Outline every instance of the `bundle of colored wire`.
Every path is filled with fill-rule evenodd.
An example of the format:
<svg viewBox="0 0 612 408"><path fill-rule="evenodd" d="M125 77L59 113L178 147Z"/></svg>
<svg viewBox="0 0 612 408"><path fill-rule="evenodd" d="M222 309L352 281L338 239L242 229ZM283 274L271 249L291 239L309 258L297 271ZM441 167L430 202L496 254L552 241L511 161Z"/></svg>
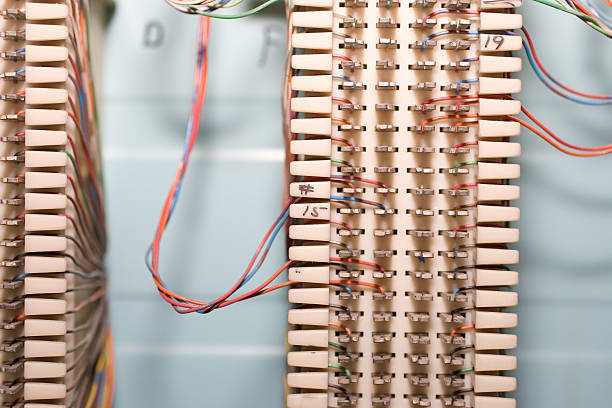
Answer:
<svg viewBox="0 0 612 408"><path fill-rule="evenodd" d="M537 2L559 10L577 17L583 21L592 28L602 34L609 38L612 38L612 28L610 25L610 18L601 17L602 13L597 12L593 7L587 8L577 0L556 0L556 3L546 0L534 0ZM610 0L606 0L610 6Z"/></svg>
<svg viewBox="0 0 612 408"><path fill-rule="evenodd" d="M262 266L273 243L287 221L289 206L293 200L288 201L281 213L268 231L239 280L223 295L212 301L202 301L194 300L171 291L161 277L159 267L159 261L161 241L166 228L176 207L184 177L199 129L201 111L205 97L207 78L207 51L210 28L210 21L208 17L201 17L198 39L198 52L194 84L195 93L186 133L185 150L180 162L172 185L164 203L155 235L151 245L146 253L145 261L160 294L177 312L182 314L195 312L200 313L207 313L219 308L290 285L290 282L271 287L267 286L290 266L290 261L284 265L263 284L252 291L233 299L228 299L253 278Z"/></svg>
<svg viewBox="0 0 612 408"><path fill-rule="evenodd" d="M554 93L564 98L577 103L598 106L612 104L612 95L591 94L583 92L577 91L565 85L552 76L544 67L537 55L531 36L524 26L522 29L525 37L523 41L526 54L530 64L540 81ZM508 32L511 36L513 33Z"/></svg>
<svg viewBox="0 0 612 408"><path fill-rule="evenodd" d="M217 14L216 11L221 8L232 8L241 4L244 0L166 0L167 3L178 11L188 14L194 14L213 18L226 19L236 19L246 17L254 14L266 8L279 1L280 0L268 0L258 6L244 12L232 15Z"/></svg>
<svg viewBox="0 0 612 408"><path fill-rule="evenodd" d="M0 10L0 37L5 39L0 57L3 61L3 111L0 118L3 122L0 138L5 156L0 157L2 195L0 208L4 235L0 243L2 254L2 322L4 350L0 371L12 373L0 385L0 406L14 408L39 405L50 406L83 407L94 385L96 361L112 361L112 348L104 347L105 337L109 343L104 260L107 240L105 222L104 195L97 115L89 40L89 1L70 0L65 2L22 2ZM94 406L109 408L112 404L113 375L108 373L98 385L105 393ZM34 79L28 72L37 72Z"/></svg>
<svg viewBox="0 0 612 408"><path fill-rule="evenodd" d="M531 131L560 151L566 154L577 157L591 157L607 155L612 153L612 144L592 147L585 147L572 144L564 140L551 131L531 114L525 107L521 107L522 112L542 130L542 132L522 119L511 116L506 116L507 119L517 122Z"/></svg>

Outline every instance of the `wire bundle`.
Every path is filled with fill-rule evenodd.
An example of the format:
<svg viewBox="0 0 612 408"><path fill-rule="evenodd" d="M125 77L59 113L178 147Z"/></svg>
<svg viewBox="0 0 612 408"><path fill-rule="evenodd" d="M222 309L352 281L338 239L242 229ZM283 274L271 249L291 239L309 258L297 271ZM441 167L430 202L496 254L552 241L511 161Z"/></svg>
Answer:
<svg viewBox="0 0 612 408"><path fill-rule="evenodd" d="M3 236L0 242L2 283L3 337L6 347L0 371L14 373L0 384L0 406L17 408L31 405L82 407L96 383L103 391L104 397L96 396L87 407L111 407L113 398L112 346L102 347L111 342L106 297L107 284L104 263L107 242L104 194L97 114L89 40L90 9L87 0L72 0L64 3L29 2L21 8L2 9L1 34L15 41L4 41L1 56L6 72L0 73L0 78L7 80L3 85L3 132L0 139L8 156L0 157L3 177L0 181ZM103 378L100 383L95 380L97 371ZM101 359L107 362L95 369Z"/></svg>
<svg viewBox="0 0 612 408"><path fill-rule="evenodd" d="M241 4L244 0L166 0L167 3L178 11L189 14L195 14L212 18L227 19L236 19L246 17L254 14L266 8L279 1L280 0L268 0L256 7L244 12L232 15L222 15L214 13L216 10L224 8L232 8Z"/></svg>
<svg viewBox="0 0 612 408"><path fill-rule="evenodd" d="M273 243L287 221L289 205L293 200L289 201L284 207L279 216L269 229L239 280L223 295L212 301L202 301L194 300L171 291L161 277L159 266L159 260L161 241L166 228L176 207L185 173L187 169L191 153L199 131L200 116L205 97L207 78L207 51L210 29L210 22L208 17L201 18L198 40L198 53L194 83L195 92L187 128L184 153L177 170L174 181L164 203L155 235L152 244L147 252L145 261L160 294L177 312L182 314L195 312L200 313L208 313L215 309L223 307L293 284L289 282L269 287L267 286L290 266L290 262L286 263L261 285L249 292L236 298L230 299L232 295L250 281L262 266Z"/></svg>
<svg viewBox="0 0 612 408"><path fill-rule="evenodd" d="M603 13L593 4L591 0L587 0L588 6L585 6L577 0L558 0L554 3L547 0L534 0L537 2L557 9L566 13L572 14L580 19L595 30L609 38L612 38L612 18ZM612 6L612 2L610 0L606 0L608 5Z"/></svg>
<svg viewBox="0 0 612 408"><path fill-rule="evenodd" d="M597 106L608 105L612 104L612 95L593 94L577 91L563 84L549 73L545 68L538 57L531 37L525 26L521 29L525 37L523 40L525 53L532 68L541 82L554 93L564 98L573 102L586 105ZM511 36L515 33L508 32Z"/></svg>

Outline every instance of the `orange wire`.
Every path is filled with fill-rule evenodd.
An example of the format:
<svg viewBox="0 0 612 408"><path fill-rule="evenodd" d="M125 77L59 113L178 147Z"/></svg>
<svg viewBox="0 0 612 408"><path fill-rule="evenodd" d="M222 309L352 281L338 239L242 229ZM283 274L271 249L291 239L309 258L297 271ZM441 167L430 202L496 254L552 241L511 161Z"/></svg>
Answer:
<svg viewBox="0 0 612 408"><path fill-rule="evenodd" d="M370 287L374 288L378 290L384 295L385 293L385 289L380 285L368 282L361 281L341 280L330 280L329 282L330 284L349 285L357 285Z"/></svg>
<svg viewBox="0 0 612 408"><path fill-rule="evenodd" d="M456 114L458 115L444 115L427 119L425 120L421 123L421 133L425 133L423 129L428 123L440 120L451 119L475 118L477 118L480 116L477 114L466 114L462 115Z"/></svg>
<svg viewBox="0 0 612 408"><path fill-rule="evenodd" d="M353 124L352 122L342 118L332 117L331 120L334 121L341 122L352 126Z"/></svg>
<svg viewBox="0 0 612 408"><path fill-rule="evenodd" d="M342 329L346 331L347 335L350 337L352 334L351 330L347 327L339 323L333 322L329 322L328 325L333 327L337 327Z"/></svg>
<svg viewBox="0 0 612 408"><path fill-rule="evenodd" d="M457 328L452 330L450 333L451 338L454 337L457 332L460 331L470 330L475 328L475 325L473 324L469 325L468 325Z"/></svg>
<svg viewBox="0 0 612 408"><path fill-rule="evenodd" d="M511 116L505 116L509 119L519 123L523 126L530 130L558 150L566 154L577 157L590 157L601 156L606 155L612 153L612 149L604 150L593 152L586 153L578 152L574 152L563 147L559 145L535 128L528 123L521 119Z"/></svg>
<svg viewBox="0 0 612 408"><path fill-rule="evenodd" d="M103 286L95 292L88 298L83 301L79 304L73 309L73 312L77 312L83 308L87 305L94 302L104 296L106 289L105 285Z"/></svg>

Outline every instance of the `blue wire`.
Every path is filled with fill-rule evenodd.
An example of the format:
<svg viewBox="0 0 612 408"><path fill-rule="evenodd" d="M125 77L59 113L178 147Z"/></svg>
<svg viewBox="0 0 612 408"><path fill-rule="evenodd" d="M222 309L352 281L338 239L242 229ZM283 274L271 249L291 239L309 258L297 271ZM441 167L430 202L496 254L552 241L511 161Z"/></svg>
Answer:
<svg viewBox="0 0 612 408"><path fill-rule="evenodd" d="M352 291L347 285L339 284L330 284L330 286L336 286L341 288L346 291L349 295L352 295Z"/></svg>
<svg viewBox="0 0 612 408"><path fill-rule="evenodd" d="M587 4L598 14L598 16L604 23L608 28L612 29L612 17L609 17L598 8L591 0L587 0Z"/></svg>
<svg viewBox="0 0 612 408"><path fill-rule="evenodd" d="M271 235L265 248L266 253L270 249L278 233L283 227L284 223L285 223L289 216L289 212L286 211L283 217L278 224ZM241 287L245 284L258 272L261 265L258 265L253 268L251 272L246 276L243 282L239 287Z"/></svg>
<svg viewBox="0 0 612 408"><path fill-rule="evenodd" d="M14 282L20 280L30 275L27 273L22 273L16 276L11 280Z"/></svg>
<svg viewBox="0 0 612 408"><path fill-rule="evenodd" d="M426 42L430 40L444 35L451 34L462 34L477 35L481 33L478 31L450 31L446 30L441 32L435 33L428 36L423 40L422 45L420 49L420 51L424 51Z"/></svg>
<svg viewBox="0 0 612 408"><path fill-rule="evenodd" d="M603 102L594 102L582 100L566 94L554 88L544 77L544 75L554 83L559 86L562 84L554 78L549 74L546 74L541 71L537 65L530 50L529 44L523 39L523 48L527 56L529 64L530 64L536 75L543 84L552 91L560 96L573 102L585 105L595 106L599 106L608 105L612 104L612 98ZM508 35L518 35L514 33L509 31L501 31L501 33Z"/></svg>
<svg viewBox="0 0 612 408"><path fill-rule="evenodd" d="M479 82L479 80L478 78L474 78L472 79L460 80L456 81L457 88L455 89L455 93L458 94L459 92L459 85L462 83L474 83Z"/></svg>
<svg viewBox="0 0 612 408"><path fill-rule="evenodd" d="M342 75L338 75L334 74L333 76L332 74L332 78L338 79L342 79L346 81L350 82L354 81L352 79L346 76Z"/></svg>
<svg viewBox="0 0 612 408"><path fill-rule="evenodd" d="M333 200L352 201L363 203L364 201L361 199L356 197L348 196L330 196L330 199ZM376 206L384 210L386 209L385 206L379 203L372 203Z"/></svg>
<svg viewBox="0 0 612 408"><path fill-rule="evenodd" d="M596 106L608 105L612 104L612 100L597 102L585 101L565 94L553 88L551 84L547 82L535 62L531 52L528 46L523 46L524 50L527 56L529 62L532 68L537 76L544 85L550 89L561 94L561 96L567 99L576 103L587 105ZM550 78L550 75L549 78L555 82L558 82Z"/></svg>

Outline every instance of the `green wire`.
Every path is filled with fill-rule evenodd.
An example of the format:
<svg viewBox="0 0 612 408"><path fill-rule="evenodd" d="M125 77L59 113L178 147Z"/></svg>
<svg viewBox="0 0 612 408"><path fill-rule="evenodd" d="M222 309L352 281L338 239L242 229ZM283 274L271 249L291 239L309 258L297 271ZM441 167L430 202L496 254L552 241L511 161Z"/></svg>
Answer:
<svg viewBox="0 0 612 408"><path fill-rule="evenodd" d="M83 198L84 203L85 201L86 207L88 212L92 218L93 219L97 219L97 216L95 216L93 211L90 205L89 198L90 197L86 196L81 190L81 195ZM81 179L80 172L80 171L77 166L76 161L72 154L67 151L63 151L68 157L72 163L73 167L74 167L77 178Z"/></svg>
<svg viewBox="0 0 612 408"><path fill-rule="evenodd" d="M468 161L470 162L465 162L456 164L454 167L455 170L465 166L473 165L477 165L479 163L476 161ZM454 176L457 176L458 173L456 172L455 171Z"/></svg>
<svg viewBox="0 0 612 408"><path fill-rule="evenodd" d="M591 23L590 26L601 33L608 37L611 37L610 33L607 32L601 28L596 20L589 16L580 12L567 8L559 4L557 4L544 0L533 0L540 3L557 9L564 12L571 14Z"/></svg>
<svg viewBox="0 0 612 408"><path fill-rule="evenodd" d="M93 71L92 70L93 68L91 56L90 32L89 23L89 17L88 2L83 2L83 9L86 32L87 56L88 63L91 70L90 74L91 74L90 80L92 85L92 93L94 121L96 130L99 130L99 117L97 103L97 99L96 95ZM98 172L97 176L100 181L101 188L104 188L104 175L101 168ZM101 149L99 148L97 149L98 155L98 159L101 164L102 161L101 154ZM101 201L102 197L99 198Z"/></svg>
<svg viewBox="0 0 612 408"><path fill-rule="evenodd" d="M269 0L252 9L240 14L232 15L217 15L213 13L201 11L194 7L187 8L187 13L192 14L196 14L205 16L213 18L226 19L236 19L246 17L252 15L269 6L279 1L280 0Z"/></svg>
<svg viewBox="0 0 612 408"><path fill-rule="evenodd" d="M350 357L351 355L349 349L346 347L337 343L332 342L328 342L329 346L331 346L341 350L348 356Z"/></svg>
<svg viewBox="0 0 612 408"><path fill-rule="evenodd" d="M456 371L459 373L473 372L474 370L474 368L472 367L468 368L464 368L460 370Z"/></svg>
<svg viewBox="0 0 612 408"><path fill-rule="evenodd" d="M353 166L349 162L337 159L332 158L331 161L331 162L345 165L350 167Z"/></svg>
<svg viewBox="0 0 612 408"><path fill-rule="evenodd" d="M345 367L341 366L341 365L329 363L328 366L330 368L338 369L339 370L343 370L348 378L350 379L351 378L351 374L350 370Z"/></svg>

